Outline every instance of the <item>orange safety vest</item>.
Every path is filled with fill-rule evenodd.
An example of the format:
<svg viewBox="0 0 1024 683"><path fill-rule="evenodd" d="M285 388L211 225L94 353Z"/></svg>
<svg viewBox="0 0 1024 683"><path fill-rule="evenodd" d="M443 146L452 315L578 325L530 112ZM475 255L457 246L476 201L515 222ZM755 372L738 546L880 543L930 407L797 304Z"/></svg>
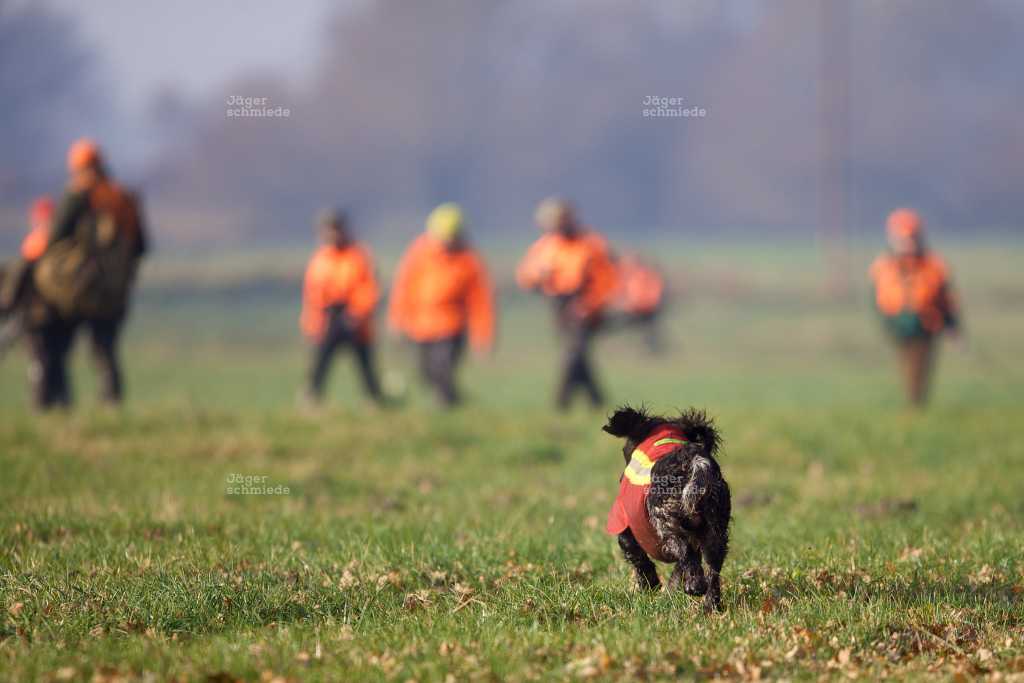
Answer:
<svg viewBox="0 0 1024 683"><path fill-rule="evenodd" d="M874 284L876 308L886 317L894 317L907 312L917 315L925 331L932 333L940 333L945 326L948 314L955 312L956 304L948 289L948 270L942 259L929 252L918 256L899 256L891 254L884 254L878 257L870 268L870 276Z"/></svg>
<svg viewBox="0 0 1024 683"><path fill-rule="evenodd" d="M379 299L379 290L369 250L357 243L352 243L342 248L329 245L321 246L311 258L306 271L303 290L303 305L300 320L300 327L307 336L315 340L321 338L326 331L327 323L327 309L333 306L344 306L346 313L360 324L359 334L365 341L370 337L372 314Z"/></svg>
<svg viewBox="0 0 1024 683"><path fill-rule="evenodd" d="M392 327L417 342L428 342L452 337L468 330L470 342L477 350L485 350L491 347L494 335L495 319L493 288L482 260L475 251L468 248L449 250L442 242L425 233L415 240L402 258L394 281L389 308L389 320Z"/></svg>
<svg viewBox="0 0 1024 683"><path fill-rule="evenodd" d="M587 315L603 310L614 294L618 280L616 268L609 255L606 241L591 230L570 238L555 232L545 234L530 247L517 269L517 281L520 287L527 290L538 288L546 295L559 297L568 296L576 297L580 314Z"/></svg>
<svg viewBox="0 0 1024 683"><path fill-rule="evenodd" d="M676 450L687 441L681 429L673 425L666 425L657 429L635 448L620 480L620 490L607 517L606 532L615 536L629 528L640 545L648 555L654 559L665 562L674 561L664 555L657 535L651 524L646 505L651 485L651 473L654 463Z"/></svg>

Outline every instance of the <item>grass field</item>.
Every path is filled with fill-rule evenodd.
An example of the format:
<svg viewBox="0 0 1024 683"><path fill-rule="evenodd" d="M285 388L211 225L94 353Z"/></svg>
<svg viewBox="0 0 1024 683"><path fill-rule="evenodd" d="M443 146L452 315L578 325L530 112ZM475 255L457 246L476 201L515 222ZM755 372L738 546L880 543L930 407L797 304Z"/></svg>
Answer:
<svg viewBox="0 0 1024 683"><path fill-rule="evenodd" d="M727 438L721 464L734 493L733 547L723 573L725 613L705 617L693 597L633 593L629 569L602 527L623 464L618 444L600 431L603 415L580 409L566 418L548 413L555 356L544 305L515 294L508 285L511 252L494 255L503 292L502 344L494 358L469 361L460 374L471 404L449 415L437 411L415 382L409 350L386 340L380 364L411 383L404 410L378 411L361 402L348 358L341 358L332 379L330 404L316 415L294 407L307 356L296 331L295 256L257 255L213 272L214 259L150 263L126 344L130 399L121 413L96 408L85 346L79 343L75 366L79 409L73 415L32 416L25 406L22 352L0 361L0 609L0 680L459 680L881 677L924 678L1024 677L1024 377L1020 365L1024 331L1023 246L994 244L947 249L965 298L970 349L943 348L933 405L921 415L903 409L891 357L861 290L839 305L817 293L822 270L808 247L715 245L661 250L686 288L669 320L670 353L654 360L638 352L636 338L623 332L603 340L597 353L610 396L667 410L692 404L709 409ZM229 495L232 475L263 477L280 495ZM870 254L858 249L853 259L859 277Z"/></svg>

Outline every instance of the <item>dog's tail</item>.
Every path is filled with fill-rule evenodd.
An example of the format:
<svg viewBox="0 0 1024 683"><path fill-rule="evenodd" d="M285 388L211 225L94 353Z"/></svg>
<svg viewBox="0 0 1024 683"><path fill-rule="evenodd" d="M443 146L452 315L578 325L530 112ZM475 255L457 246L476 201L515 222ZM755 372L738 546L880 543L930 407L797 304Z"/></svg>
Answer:
<svg viewBox="0 0 1024 683"><path fill-rule="evenodd" d="M685 515L696 515L699 505L709 490L712 482L713 472L713 462L706 457L697 455L692 461L689 480L682 491L682 504Z"/></svg>
<svg viewBox="0 0 1024 683"><path fill-rule="evenodd" d="M702 410L692 408L682 412L675 422L679 426L690 441L700 444L706 455L713 456L718 452L722 439L712 419Z"/></svg>

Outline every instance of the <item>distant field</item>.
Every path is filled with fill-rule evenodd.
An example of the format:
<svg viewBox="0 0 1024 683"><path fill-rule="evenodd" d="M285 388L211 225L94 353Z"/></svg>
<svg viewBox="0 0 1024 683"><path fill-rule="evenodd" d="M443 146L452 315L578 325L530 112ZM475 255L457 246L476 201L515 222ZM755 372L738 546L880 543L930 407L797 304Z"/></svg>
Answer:
<svg viewBox="0 0 1024 683"><path fill-rule="evenodd" d="M962 288L970 345L966 352L943 348L932 409L921 415L903 409L892 361L860 283L872 251L858 247L850 258L856 288L838 303L822 292L824 275L812 245L663 245L657 251L679 292L666 327L671 350L659 359L645 356L630 333L611 334L597 349L603 378L614 401L644 402L661 410L697 404L715 414L727 440L721 464L734 492L733 548L723 574L725 613L707 618L687 595L635 595L614 541L601 531L623 462L616 443L600 431L603 415L580 409L564 419L548 413L555 356L545 306L512 290L510 273L521 246L489 252L502 289L501 345L493 359L470 359L460 375L471 405L452 414L439 413L416 382L412 353L383 334L382 369L410 386L403 410L382 412L362 403L347 357L337 363L327 408L311 415L294 407L307 357L295 324L303 252L172 257L148 264L126 345L130 403L120 414L96 408L84 339L77 349L75 375L79 412L35 418L26 408L22 351L0 360L0 609L0 680L442 679L682 678L953 677L1000 672L1024 677L1024 378L1020 350L1024 345L1024 244L951 245L945 251ZM287 495L227 495L232 474L265 477Z"/></svg>

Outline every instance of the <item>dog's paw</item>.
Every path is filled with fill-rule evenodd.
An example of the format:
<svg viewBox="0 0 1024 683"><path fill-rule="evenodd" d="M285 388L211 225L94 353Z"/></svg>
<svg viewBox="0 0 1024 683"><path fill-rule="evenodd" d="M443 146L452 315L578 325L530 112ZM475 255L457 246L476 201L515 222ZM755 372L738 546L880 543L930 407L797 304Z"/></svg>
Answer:
<svg viewBox="0 0 1024 683"><path fill-rule="evenodd" d="M702 596L706 594L708 590L708 583L706 579L703 575L690 575L692 576L687 576L684 582L684 591L687 595L694 596Z"/></svg>
<svg viewBox="0 0 1024 683"><path fill-rule="evenodd" d="M650 593L662 591L662 584L658 581L652 582L641 580L635 584L639 592L643 593L652 592Z"/></svg>
<svg viewBox="0 0 1024 683"><path fill-rule="evenodd" d="M702 609L705 614L711 614L715 612L722 612L723 608L720 595L714 595L710 593L705 595L702 606Z"/></svg>

